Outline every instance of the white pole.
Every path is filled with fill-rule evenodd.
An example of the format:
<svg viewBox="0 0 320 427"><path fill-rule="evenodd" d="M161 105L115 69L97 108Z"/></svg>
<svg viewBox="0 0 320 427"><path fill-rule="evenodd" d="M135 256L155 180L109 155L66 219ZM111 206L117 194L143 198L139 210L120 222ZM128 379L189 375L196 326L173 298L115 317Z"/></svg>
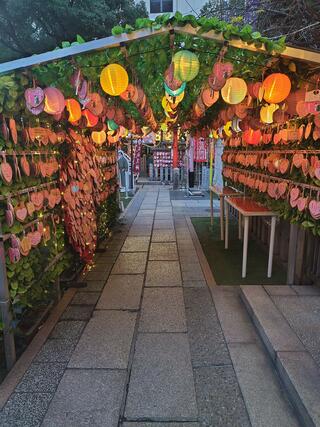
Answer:
<svg viewBox="0 0 320 427"><path fill-rule="evenodd" d="M244 216L244 232L243 249L243 253L242 272L242 278L246 278L247 260L248 244L249 224L249 218L248 216Z"/></svg>
<svg viewBox="0 0 320 427"><path fill-rule="evenodd" d="M276 222L276 218L274 215L271 219L271 227L270 236L269 253L268 266L268 270L267 277L270 278L271 278L272 274L273 254L274 248L275 234Z"/></svg>

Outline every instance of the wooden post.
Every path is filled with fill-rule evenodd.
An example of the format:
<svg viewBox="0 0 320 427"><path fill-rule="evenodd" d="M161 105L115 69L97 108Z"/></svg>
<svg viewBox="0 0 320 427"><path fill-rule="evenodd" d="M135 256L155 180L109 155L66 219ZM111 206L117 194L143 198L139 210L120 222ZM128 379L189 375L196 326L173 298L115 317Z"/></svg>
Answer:
<svg viewBox="0 0 320 427"><path fill-rule="evenodd" d="M10 299L8 283L7 278L6 268L5 253L3 239L2 235L1 224L0 225L0 290L0 302L1 318L3 325L3 335L6 364L7 369L10 370L14 364L16 360L15 344L14 340L14 336L12 328L12 317Z"/></svg>

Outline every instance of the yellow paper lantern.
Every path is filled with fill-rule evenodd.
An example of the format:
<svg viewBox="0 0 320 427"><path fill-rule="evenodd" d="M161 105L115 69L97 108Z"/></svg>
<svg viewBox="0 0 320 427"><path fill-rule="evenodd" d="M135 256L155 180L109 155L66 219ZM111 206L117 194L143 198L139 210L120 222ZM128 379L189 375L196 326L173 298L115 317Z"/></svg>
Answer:
<svg viewBox="0 0 320 427"><path fill-rule="evenodd" d="M200 66L198 57L193 53L187 50L182 50L178 52L173 56L174 70L174 77L179 80L183 82L187 82L193 80L197 75L199 71Z"/></svg>
<svg viewBox="0 0 320 427"><path fill-rule="evenodd" d="M126 91L129 83L129 80L127 72L121 65L117 64L110 64L103 69L100 76L100 83L103 90L108 94L112 96L117 96Z"/></svg>
<svg viewBox="0 0 320 427"><path fill-rule="evenodd" d="M102 130L103 131L93 131L91 134L92 139L94 143L98 145L102 145L106 140L106 132Z"/></svg>
<svg viewBox="0 0 320 427"><path fill-rule="evenodd" d="M270 124L273 123L273 116L274 112L280 107L276 104L271 104L269 105L268 105L261 107L260 112L260 118L262 122L266 124Z"/></svg>
<svg viewBox="0 0 320 427"><path fill-rule="evenodd" d="M287 98L290 93L291 87L291 82L288 76L282 73L273 73L264 80L262 84L263 93L263 97L266 102L275 104L279 103L283 101Z"/></svg>
<svg viewBox="0 0 320 427"><path fill-rule="evenodd" d="M243 79L235 77L228 78L225 84L221 90L221 95L224 101L229 104L237 104L241 103L244 99L247 93L247 85L245 81Z"/></svg>
<svg viewBox="0 0 320 427"><path fill-rule="evenodd" d="M65 103L66 105L66 110L67 110L69 114L69 118L68 119L70 123L78 121L81 117L81 107L78 101L74 99L66 99Z"/></svg>

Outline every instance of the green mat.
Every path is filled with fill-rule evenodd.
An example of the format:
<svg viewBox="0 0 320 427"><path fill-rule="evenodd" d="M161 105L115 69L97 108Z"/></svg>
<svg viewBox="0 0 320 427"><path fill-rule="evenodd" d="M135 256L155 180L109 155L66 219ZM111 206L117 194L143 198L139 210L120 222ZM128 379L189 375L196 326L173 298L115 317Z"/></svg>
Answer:
<svg viewBox="0 0 320 427"><path fill-rule="evenodd" d="M224 242L220 240L220 229L219 218L215 218L213 228L210 224L210 218L199 218L193 217L191 220L197 234L203 250L217 284L220 285L285 285L286 281L286 272L284 268L276 262L275 256L274 259L272 277L268 280L267 275L268 252L256 242L249 238L247 268L247 278L241 279L242 263L242 248L243 242L237 238L238 230L237 223L233 221L229 225L229 250L224 250Z"/></svg>

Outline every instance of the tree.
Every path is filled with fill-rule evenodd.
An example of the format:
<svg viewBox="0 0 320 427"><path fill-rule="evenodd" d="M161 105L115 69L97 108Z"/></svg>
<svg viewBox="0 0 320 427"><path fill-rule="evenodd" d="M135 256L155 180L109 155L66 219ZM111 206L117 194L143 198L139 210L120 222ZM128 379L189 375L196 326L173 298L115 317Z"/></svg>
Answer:
<svg viewBox="0 0 320 427"><path fill-rule="evenodd" d="M200 14L209 17L216 16L221 19L228 21L234 17L242 17L243 21L252 25L256 30L261 32L265 36L272 38L286 36L286 42L304 47L311 48L320 49L320 7L319 0L225 0L209 0L202 9Z"/></svg>
<svg viewBox="0 0 320 427"><path fill-rule="evenodd" d="M81 35L86 41L110 35L112 27L119 24L133 24L136 18L148 16L144 0L137 3L133 0L14 0L0 0L0 61L6 61L47 51L53 49L64 41L74 41L77 34Z"/></svg>

